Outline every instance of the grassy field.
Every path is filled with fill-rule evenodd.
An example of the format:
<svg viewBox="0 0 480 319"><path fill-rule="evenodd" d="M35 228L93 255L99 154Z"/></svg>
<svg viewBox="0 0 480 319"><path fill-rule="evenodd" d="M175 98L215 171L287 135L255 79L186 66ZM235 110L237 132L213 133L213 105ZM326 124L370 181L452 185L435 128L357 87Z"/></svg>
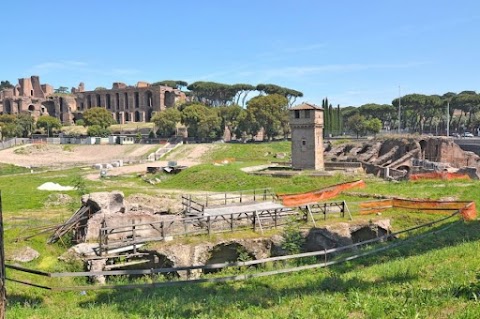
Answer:
<svg viewBox="0 0 480 319"><path fill-rule="evenodd" d="M221 284L201 284L177 287L122 291L55 292L31 288L9 281L7 283L8 299L7 318L264 318L480 318L480 265L477 260L480 247L480 224L476 221L467 223L455 222L448 230L378 254L322 269ZM41 257L25 266L50 271L79 269L79 265L59 262L56 257L68 248L68 242L45 246L47 234L33 238L27 242L14 242L15 238L25 235L28 227L65 219L78 207L81 191L123 190L126 195L140 192L153 194L177 191L231 191L272 186L275 192L292 193L317 189L342 182L363 178L367 184L366 188L351 191L374 194L385 194L416 198L473 200L480 205L479 181L429 181L392 183L365 176L352 176L340 174L325 178L302 176L284 178L249 175L241 171L241 167L256 165L275 160L275 153L289 152L289 145L285 142L264 144L222 144L204 156L205 164L192 167L176 175L159 175L160 183L152 186L135 174L90 181L83 177L91 171L78 169L30 174L12 170L0 175L0 182L6 231L5 238L7 256L15 249L28 245L40 252ZM62 192L71 197L71 201L55 206L47 205L50 196L58 192L38 191L37 187L47 181L68 185L80 185L80 191ZM431 220L438 216L390 210L381 216L391 218L393 227L399 229ZM86 284L83 280L66 279L55 284L64 285ZM226 158L236 158L234 163L218 166L210 162ZM343 195L339 197L352 203L366 199ZM25 279L41 284L48 281L25 275ZM149 282L150 278L142 278L140 282ZM354 218L370 219L374 216L358 217ZM256 236L252 232L244 236Z"/></svg>

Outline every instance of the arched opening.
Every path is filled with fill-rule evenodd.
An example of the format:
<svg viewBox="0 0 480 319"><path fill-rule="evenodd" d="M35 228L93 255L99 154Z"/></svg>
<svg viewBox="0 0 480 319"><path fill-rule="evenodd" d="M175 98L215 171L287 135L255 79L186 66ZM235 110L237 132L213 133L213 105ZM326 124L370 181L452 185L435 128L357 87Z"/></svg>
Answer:
<svg viewBox="0 0 480 319"><path fill-rule="evenodd" d="M120 97L119 93L117 93L115 94L116 106L116 110L119 110L120 106Z"/></svg>
<svg viewBox="0 0 480 319"><path fill-rule="evenodd" d="M126 92L125 91L124 96L125 109L128 109L129 107L128 93Z"/></svg>
<svg viewBox="0 0 480 319"><path fill-rule="evenodd" d="M426 140L422 140L418 143L420 144L421 152L421 159L425 159L425 155L427 146L427 144Z"/></svg>
<svg viewBox="0 0 480 319"><path fill-rule="evenodd" d="M139 106L139 94L140 93L136 92L134 94L134 108L138 108Z"/></svg>
<svg viewBox="0 0 480 319"><path fill-rule="evenodd" d="M32 103L31 105L29 105L28 109L30 112L34 112L35 111L35 107Z"/></svg>
<svg viewBox="0 0 480 319"><path fill-rule="evenodd" d="M130 117L130 113L129 112L125 112L125 121L127 122L131 121Z"/></svg>
<svg viewBox="0 0 480 319"><path fill-rule="evenodd" d="M152 117L153 110L154 109L150 108L147 110L145 122L150 122L150 121Z"/></svg>
<svg viewBox="0 0 480 319"><path fill-rule="evenodd" d="M377 238L388 234L388 231L381 227L375 225L369 226L364 226L353 232L351 234L352 241L355 243L362 242L368 240Z"/></svg>
<svg viewBox="0 0 480 319"><path fill-rule="evenodd" d="M166 91L164 94L165 98L164 99L164 103L166 107L173 107L175 104L175 93L170 91Z"/></svg>
<svg viewBox="0 0 480 319"><path fill-rule="evenodd" d="M90 95L88 95L87 100L87 107L89 110L92 106L92 96Z"/></svg>
<svg viewBox="0 0 480 319"><path fill-rule="evenodd" d="M12 108L11 101L7 99L7 100L4 101L4 110L5 114L12 114Z"/></svg>
<svg viewBox="0 0 480 319"><path fill-rule="evenodd" d="M48 101L42 102L43 108L43 112L41 113L47 113L47 115L54 116L55 116L55 105L54 101L50 100Z"/></svg>
<svg viewBox="0 0 480 319"><path fill-rule="evenodd" d="M135 117L134 121L136 122L140 122L140 113L139 111L135 111Z"/></svg>
<svg viewBox="0 0 480 319"><path fill-rule="evenodd" d="M210 253L210 258L206 261L206 265L212 264L241 261L254 260L255 256L246 250L245 247L237 243L231 243L227 244L221 244L214 247ZM210 273L214 273L219 271L222 269L205 269L203 272L206 274Z"/></svg>
<svg viewBox="0 0 480 319"><path fill-rule="evenodd" d="M150 108L153 106L153 96L151 91L146 91L145 96L145 98L146 106Z"/></svg>
<svg viewBox="0 0 480 319"><path fill-rule="evenodd" d="M129 266L122 266L120 261L118 265L112 262L116 260L110 259L112 263L105 266L110 270L131 270L148 269L169 268L173 268L175 265L173 261L165 255L157 252L145 251L146 255L139 257L130 258L126 261L129 262L136 263ZM170 280L176 279L180 277L177 272L168 272L166 273L159 274ZM132 279L144 277L146 275L140 274L142 275L129 275L128 278ZM116 277L114 275L112 279ZM109 279L107 276L107 280Z"/></svg>
<svg viewBox="0 0 480 319"><path fill-rule="evenodd" d="M99 107L101 106L101 96L98 94L96 94L96 106Z"/></svg>
<svg viewBox="0 0 480 319"><path fill-rule="evenodd" d="M106 94L106 105L107 109L110 109L111 107L111 98L110 94Z"/></svg>
<svg viewBox="0 0 480 319"><path fill-rule="evenodd" d="M406 176L407 175L408 175L410 171L411 168L410 167L406 165L401 165L403 166L400 166L396 168L397 170L404 171Z"/></svg>

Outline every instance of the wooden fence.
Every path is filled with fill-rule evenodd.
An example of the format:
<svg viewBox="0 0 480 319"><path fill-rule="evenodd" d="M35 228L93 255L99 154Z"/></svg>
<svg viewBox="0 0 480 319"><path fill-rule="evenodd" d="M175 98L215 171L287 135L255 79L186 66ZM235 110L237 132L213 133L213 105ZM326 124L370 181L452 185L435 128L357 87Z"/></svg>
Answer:
<svg viewBox="0 0 480 319"><path fill-rule="evenodd" d="M200 215L153 222L137 223L134 220L130 225L125 225L108 227L105 225L99 229L99 256L108 255L110 250L116 249L130 245L135 252L137 244L154 241L160 241L175 237L193 235L211 234L218 233L231 232L250 229L256 232L262 232L267 229L277 228L286 224L289 218L307 221L310 219L316 227L314 215L322 215L325 220L329 214L338 214L342 217L345 217L345 212L349 210L344 200L341 202L335 202L311 204L295 208L285 207L259 210L237 213L230 213L208 216ZM190 202L191 207L195 206Z"/></svg>
<svg viewBox="0 0 480 319"><path fill-rule="evenodd" d="M279 274L296 272L308 269L321 268L370 255L393 248L424 237L444 231L460 222L454 222L436 230L417 235L413 235L403 240L398 239L399 235L406 234L411 234L415 231L444 222L459 214L458 210L449 216L403 230L368 240L341 247L310 252L241 262L233 262L175 267L150 269L118 270L86 272L73 272L51 273L14 265L6 265L7 269L50 278L81 277L106 276L131 275L155 275L182 271L222 269L230 267L241 267L256 266L279 261L296 260L307 257L316 257L316 262L301 266L277 269L269 271L260 271L253 273L246 273L234 276L155 282L152 277L152 283L144 284L108 285L96 286L92 285L84 286L47 286L7 277L10 281L45 289L59 291L113 289L129 289L174 286L196 283L236 281ZM356 251L359 247L391 240L388 244L361 252ZM353 251L356 253L334 260L328 260L329 255L346 251Z"/></svg>

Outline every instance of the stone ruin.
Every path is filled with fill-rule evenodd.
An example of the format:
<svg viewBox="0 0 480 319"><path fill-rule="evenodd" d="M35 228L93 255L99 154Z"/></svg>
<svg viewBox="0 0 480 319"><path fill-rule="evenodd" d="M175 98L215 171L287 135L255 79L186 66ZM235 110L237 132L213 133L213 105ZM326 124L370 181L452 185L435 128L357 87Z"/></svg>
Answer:
<svg viewBox="0 0 480 319"><path fill-rule="evenodd" d="M166 218L180 218L175 215L164 215L159 212L160 209L145 204L146 195L139 195L131 196L127 202L122 192L116 191L111 193L105 192L89 194L82 197L82 208L78 210L85 219L79 219L81 224L74 232L77 244L59 258L66 261L78 258L87 261L87 268L91 271L100 271L112 269L122 269L121 265L112 265L113 259L106 255L104 259L97 255L99 230L103 225L114 226L130 225L133 220L137 223L149 223ZM281 235L275 235L271 237L262 237L246 239L233 239L212 241L206 240L189 244L172 241L159 244L153 243L146 248L137 247L140 257L130 257L134 260L144 259L143 263L137 266L143 269L200 265L238 261L241 255L250 259L261 259L288 254L282 247L284 239ZM385 235L390 232L390 220L382 219L365 223L348 223L344 222L333 225L301 231L304 243L301 251L316 251L350 245L357 242ZM168 275L183 278L198 278L203 273L212 272L216 270L191 270ZM105 283L105 277L99 276L92 278L101 283ZM146 231L141 236L146 237L153 236Z"/></svg>
<svg viewBox="0 0 480 319"><path fill-rule="evenodd" d="M477 170L480 165L480 157L474 153L462 150L454 141L452 137L441 137L420 136L416 137L408 137L377 139L364 142L349 142L334 146L330 143L325 149L324 155L326 161L341 163L345 163L360 162L367 173L373 174L380 177L397 179L405 177L410 173L435 171L462 172L468 173L471 178L478 179Z"/></svg>
<svg viewBox="0 0 480 319"><path fill-rule="evenodd" d="M0 91L0 114L12 114L29 113L35 118L44 115L56 117L64 124L72 124L82 117L83 112L93 107L103 107L110 111L115 120L120 124L128 122L149 122L154 112L162 111L169 107L173 107L178 102L186 101L186 94L180 90L165 86L155 85L140 81L136 86L131 86L118 82L114 82L111 89L101 88L91 91L86 91L83 81L77 88L72 88L71 93L56 93L50 84L41 84L39 76L32 76L28 78L20 78L15 86Z"/></svg>

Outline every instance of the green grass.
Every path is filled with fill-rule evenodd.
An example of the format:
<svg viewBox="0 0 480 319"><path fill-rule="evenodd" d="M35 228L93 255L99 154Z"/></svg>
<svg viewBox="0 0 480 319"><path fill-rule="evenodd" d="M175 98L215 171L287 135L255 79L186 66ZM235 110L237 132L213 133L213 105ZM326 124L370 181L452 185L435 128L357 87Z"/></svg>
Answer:
<svg viewBox="0 0 480 319"><path fill-rule="evenodd" d="M480 264L477 259L480 246L480 223L475 221L468 223L460 222L445 231L387 251L327 268L223 284L203 284L153 289L89 291L87 293L46 291L7 281L8 301L7 318L269 318L480 318ZM126 196L136 193L154 194L171 190L200 191L225 191L269 187L280 193L293 193L314 190L347 181L356 180L361 176L308 177L303 175L287 178L250 175L240 171L241 167L261 164L275 159L271 155L280 152L288 152L289 144L285 142L263 144L225 144L204 157L210 163L192 167L176 175L161 175L162 183L150 185L134 174L91 181L84 179L83 175L93 172L76 169L28 174L13 174L0 176L4 216L6 229L5 237L7 256L14 250L27 245L40 252L41 257L25 266L50 271L80 270L80 266L60 262L56 258L67 249L68 243L44 245L49 234L37 236L26 242L14 242L15 238L28 234L28 226L56 221L70 215L73 208L68 205L45 209L45 200L52 192L38 191L37 186L49 181L71 186L80 180L89 191L122 190ZM385 194L413 198L428 198L435 199L452 197L462 200L473 200L480 204L480 181L429 181L393 183L363 176L368 187L350 191L374 194ZM338 199L346 199L354 213L355 220L367 220L379 218L390 218L394 229L402 229L438 218L440 216L396 210L385 211L381 216L372 215L362 216L355 215L355 203L366 199L342 194ZM85 279L65 279L53 281L55 285L86 285ZM235 157L236 163L219 166L212 165L210 161ZM47 278L27 276L20 278L41 284L52 284ZM77 191L65 192L78 203L80 196ZM6 276L18 278L18 274L8 271ZM256 235L246 231L242 236L248 238ZM28 220L14 221L14 217L24 217ZM199 237L185 241L198 241L207 238ZM119 278L119 283L126 283L124 278ZM227 235L214 238L231 238ZM150 281L145 277L142 282Z"/></svg>
<svg viewBox="0 0 480 319"><path fill-rule="evenodd" d="M222 160L228 158L233 158L239 161L266 161L288 161L290 154L290 142L282 141L266 143L249 144L231 143L218 145L208 156L208 159L213 160ZM288 156L284 159L279 159L274 156L278 153L286 153Z"/></svg>
<svg viewBox="0 0 480 319"><path fill-rule="evenodd" d="M0 176L3 175L9 175L23 173L30 172L30 170L24 167L17 166L10 164L6 164L0 163Z"/></svg>

